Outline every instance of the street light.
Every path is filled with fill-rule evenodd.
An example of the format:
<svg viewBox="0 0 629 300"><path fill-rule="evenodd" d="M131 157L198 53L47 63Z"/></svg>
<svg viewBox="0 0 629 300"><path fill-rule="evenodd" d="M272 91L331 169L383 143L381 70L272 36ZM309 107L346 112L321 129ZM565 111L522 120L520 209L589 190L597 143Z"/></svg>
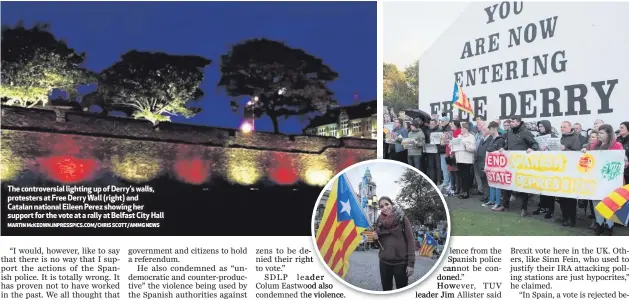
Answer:
<svg viewBox="0 0 629 300"><path fill-rule="evenodd" d="M243 133L247 134L253 131L254 130L254 126L249 122L245 120L241 125L240 129Z"/></svg>
<svg viewBox="0 0 629 300"><path fill-rule="evenodd" d="M245 126L245 124L241 125L241 129L242 131L244 125L248 130L252 131L255 130L255 110L259 97L255 96L245 104L245 120L251 119L249 120L251 120L249 124Z"/></svg>

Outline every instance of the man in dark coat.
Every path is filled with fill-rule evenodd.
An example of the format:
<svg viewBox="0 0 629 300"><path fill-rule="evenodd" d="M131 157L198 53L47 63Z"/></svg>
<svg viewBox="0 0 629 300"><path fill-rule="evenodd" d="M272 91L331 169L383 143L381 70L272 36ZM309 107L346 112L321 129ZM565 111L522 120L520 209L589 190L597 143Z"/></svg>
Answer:
<svg viewBox="0 0 629 300"><path fill-rule="evenodd" d="M478 176L481 183L477 183L482 187L483 191L482 192L484 196L482 200L484 202L488 201L489 191L489 187L487 178L485 172L484 173L485 165L486 153L492 144L493 138L489 133L487 127L483 127L478 130L481 130L482 137L475 153L474 160L474 167L478 169L474 171L480 176Z"/></svg>
<svg viewBox="0 0 629 300"><path fill-rule="evenodd" d="M440 157L439 153L425 153L427 174L432 181L439 186L441 179L441 174ZM430 137L433 132L440 132L440 128L438 126L437 120L431 119L429 125L425 133L426 141L426 145L430 144ZM433 145L429 147L435 147L437 148L441 145Z"/></svg>
<svg viewBox="0 0 629 300"><path fill-rule="evenodd" d="M582 148L582 141L580 137L580 134L573 129L569 121L564 121L561 125L561 130L562 136L560 142L562 151L580 151ZM558 198L558 202L559 202L562 213L562 217L560 220L564 226L568 226L573 227L576 223L576 218L578 202L576 199L566 198Z"/></svg>
<svg viewBox="0 0 629 300"><path fill-rule="evenodd" d="M532 133L524 126L521 118L517 117L511 119L510 130L504 134L505 142L505 146L504 150L515 151L525 151L530 152L539 150L539 146ZM509 201L512 193L515 198L520 200L522 208L521 212L521 216L525 217L528 213L527 210L528 206L529 194L525 193L515 192L508 190L504 190L502 194L504 197L502 202L505 209L509 209Z"/></svg>
<svg viewBox="0 0 629 300"><path fill-rule="evenodd" d="M543 214L545 219L549 219L553 216L555 209L555 199L556 197L543 194L539 196L540 200L538 204L538 208L533 212L534 215L538 215ZM539 136L549 136L552 138L556 138L556 136L553 132L553 128L549 120L542 120L537 123L539 134ZM544 151L549 150L544 146L540 146L540 150Z"/></svg>

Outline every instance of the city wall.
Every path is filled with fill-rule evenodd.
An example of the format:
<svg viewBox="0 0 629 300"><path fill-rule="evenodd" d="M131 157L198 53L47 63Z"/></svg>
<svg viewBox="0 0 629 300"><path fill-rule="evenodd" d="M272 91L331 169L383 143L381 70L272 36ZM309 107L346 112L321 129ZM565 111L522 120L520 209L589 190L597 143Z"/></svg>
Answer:
<svg viewBox="0 0 629 300"><path fill-rule="evenodd" d="M305 136L292 136L260 132L246 133L231 129L168 123L161 123L156 127L146 121L62 110L29 109L16 107L2 107L2 180L14 180L25 172L46 176L53 180L68 183L94 180L100 174L109 173L125 180L140 183L166 174L193 184L208 183L213 177L221 177L237 184L250 185L266 180L285 185L301 182L312 185L323 185L337 172L354 163L376 157L377 144L375 140Z"/></svg>

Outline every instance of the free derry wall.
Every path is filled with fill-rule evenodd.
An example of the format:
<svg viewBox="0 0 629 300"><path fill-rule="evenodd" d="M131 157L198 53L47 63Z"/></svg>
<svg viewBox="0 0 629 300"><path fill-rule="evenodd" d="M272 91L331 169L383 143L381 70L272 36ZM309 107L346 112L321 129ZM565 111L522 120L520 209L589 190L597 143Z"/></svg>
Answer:
<svg viewBox="0 0 629 300"><path fill-rule="evenodd" d="M436 114L444 112L467 120L467 114L457 109L453 109L451 103L454 81L458 81L466 95L471 99L475 116L482 116L489 120L520 117L528 121L547 119L556 127L564 120L582 123L584 128L590 128L596 119L602 119L616 128L620 122L627 120L629 90L627 86L629 61L627 53L629 42L623 12L629 11L629 3L594 3L497 2L493 3L472 3L462 14L419 59L419 107Z"/></svg>

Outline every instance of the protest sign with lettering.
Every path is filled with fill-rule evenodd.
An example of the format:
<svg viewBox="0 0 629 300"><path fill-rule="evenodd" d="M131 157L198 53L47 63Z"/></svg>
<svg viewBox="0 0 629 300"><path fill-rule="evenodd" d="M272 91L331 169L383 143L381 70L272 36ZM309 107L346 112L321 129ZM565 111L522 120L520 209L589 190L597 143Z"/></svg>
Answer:
<svg viewBox="0 0 629 300"><path fill-rule="evenodd" d="M601 200L607 196L610 192L623 185L624 157L624 151L612 150L604 151L590 151L586 153L574 151L543 151L528 153L524 151L508 151L487 153L485 170L489 184L492 187L520 192L578 199Z"/></svg>
<svg viewBox="0 0 629 300"><path fill-rule="evenodd" d="M425 144L424 147L424 152L427 153L438 153L438 150L437 145L433 144Z"/></svg>
<svg viewBox="0 0 629 300"><path fill-rule="evenodd" d="M450 143L450 150L453 152L462 151L464 150L464 146L461 138L453 138Z"/></svg>
<svg viewBox="0 0 629 300"><path fill-rule="evenodd" d="M560 142L560 138L554 137L550 135L543 135L539 136L536 136L535 139L539 145L540 149L544 149L550 151L561 151L560 146L561 146Z"/></svg>
<svg viewBox="0 0 629 300"><path fill-rule="evenodd" d="M528 153L521 151L489 152L485 160L485 170L489 186L512 191L577 199L601 200L606 197L610 192L623 184L624 159L625 151L611 150L604 151L591 151L584 153L573 151L543 151Z"/></svg>
<svg viewBox="0 0 629 300"><path fill-rule="evenodd" d="M419 107L431 114L446 114L452 119L455 115L461 120L469 119L466 113L453 107L449 94L455 81L458 81L471 103L474 115L489 118L497 116L502 120L519 117L526 121L547 120L557 127L563 121L579 122L587 129L598 118L615 126L626 120L624 102L629 90L629 74L626 70L629 60L626 50L629 46L629 41L626 37L626 14L616 12L629 11L629 2L535 2L505 1L492 3L474 2L459 17L419 59Z"/></svg>
<svg viewBox="0 0 629 300"><path fill-rule="evenodd" d="M441 139L443 135L443 132L434 132L430 134L430 144L437 145L438 145L441 143Z"/></svg>

